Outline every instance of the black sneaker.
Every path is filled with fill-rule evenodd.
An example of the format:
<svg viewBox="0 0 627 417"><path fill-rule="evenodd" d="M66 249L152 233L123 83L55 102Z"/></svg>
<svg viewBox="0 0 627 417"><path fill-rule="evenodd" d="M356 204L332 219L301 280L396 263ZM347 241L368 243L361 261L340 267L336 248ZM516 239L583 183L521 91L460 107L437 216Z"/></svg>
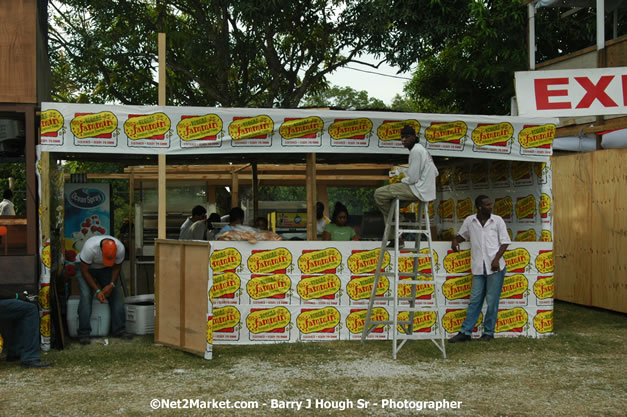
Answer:
<svg viewBox="0 0 627 417"><path fill-rule="evenodd" d="M9 362L16 362L20 360L20 357L18 356L8 356L7 354L6 361Z"/></svg>
<svg viewBox="0 0 627 417"><path fill-rule="evenodd" d="M82 345L87 345L91 343L91 341L90 337L86 336L84 336L79 338L79 343Z"/></svg>
<svg viewBox="0 0 627 417"><path fill-rule="evenodd" d="M461 332L460 331L457 335L449 339L448 340L449 343L454 343L471 341L471 336L464 334Z"/></svg>
<svg viewBox="0 0 627 417"><path fill-rule="evenodd" d="M494 336L493 335L485 334L485 333L477 340L487 342L493 340L494 338Z"/></svg>
<svg viewBox="0 0 627 417"><path fill-rule="evenodd" d="M38 359L39 360L26 361L22 361L21 364L22 368L44 368L52 366L51 362L42 361Z"/></svg>

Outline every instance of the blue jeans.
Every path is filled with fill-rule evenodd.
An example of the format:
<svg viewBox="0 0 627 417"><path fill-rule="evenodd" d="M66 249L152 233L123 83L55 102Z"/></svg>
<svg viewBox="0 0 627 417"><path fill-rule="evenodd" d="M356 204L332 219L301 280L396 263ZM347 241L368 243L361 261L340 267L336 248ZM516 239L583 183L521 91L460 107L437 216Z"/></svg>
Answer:
<svg viewBox="0 0 627 417"><path fill-rule="evenodd" d="M506 268L498 272L487 274L484 267L484 275L474 275L472 281L471 293L466 318L461 327L461 333L471 335L482 309L484 297L487 304L487 311L484 318L484 334L490 335L494 335L495 326L498 313L498 309Z"/></svg>
<svg viewBox="0 0 627 417"><path fill-rule="evenodd" d="M0 299L0 318L13 321L13 335L6 335L7 345L7 357L12 358L19 358L22 362L27 361L40 360L40 320L38 307L35 304L24 301L13 299Z"/></svg>
<svg viewBox="0 0 627 417"><path fill-rule="evenodd" d="M78 336L81 337L89 336L92 330L90 324L92 309L92 301L95 292L88 284L82 276L77 276L80 292L80 299L78 308L79 318ZM111 322L111 334L115 336L120 335L126 331L125 322L126 317L125 308L122 298L122 293L118 284L113 289L111 294L107 300L110 308ZM99 285L103 288L111 282L112 269L111 267L100 269L89 269L89 272Z"/></svg>

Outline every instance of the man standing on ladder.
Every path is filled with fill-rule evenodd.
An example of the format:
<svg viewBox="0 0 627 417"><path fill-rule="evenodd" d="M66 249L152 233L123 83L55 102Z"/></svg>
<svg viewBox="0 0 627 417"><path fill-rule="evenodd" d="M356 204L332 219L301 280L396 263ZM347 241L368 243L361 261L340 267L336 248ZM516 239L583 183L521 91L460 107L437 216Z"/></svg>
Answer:
<svg viewBox="0 0 627 417"><path fill-rule="evenodd" d="M414 128L406 124L401 131L401 143L410 151L408 168L403 168L400 173L405 175L400 182L383 186L376 189L374 196L376 204L386 220L393 200L398 198L402 201L414 201L419 200L425 202L429 202L435 200L436 196L436 188L435 179L439 173L429 153L418 141Z"/></svg>
<svg viewBox="0 0 627 417"><path fill-rule="evenodd" d="M503 255L511 241L504 222L500 216L492 214L492 202L487 195L479 195L474 201L479 213L467 217L464 221L457 236L452 240L451 246L453 251L458 252L460 243L470 238L471 252L472 288L466 318L462 325L460 333L448 340L452 343L470 341L473 329L479 317L485 297L487 305L487 310L484 320L484 331L479 341L489 341L493 339L498 311L498 307L506 269L505 261Z"/></svg>

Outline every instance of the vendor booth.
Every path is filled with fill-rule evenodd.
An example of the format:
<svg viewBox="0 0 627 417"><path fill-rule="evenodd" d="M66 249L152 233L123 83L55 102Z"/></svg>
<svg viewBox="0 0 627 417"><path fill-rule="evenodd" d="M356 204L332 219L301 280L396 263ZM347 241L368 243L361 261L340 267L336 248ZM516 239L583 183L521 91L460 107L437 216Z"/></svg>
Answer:
<svg viewBox="0 0 627 417"><path fill-rule="evenodd" d="M520 336L540 337L552 333L553 299L551 148L556 128L554 119L511 117L311 110L86 105L80 104L42 103L40 154L159 155L208 163L240 162L251 156L272 162L301 162L306 155L307 211L307 241L212 241L207 244L159 239L155 241L155 265L156 341L211 357L213 344L244 344L328 340L359 340L381 245L378 241L347 242L315 241L316 163L322 161L341 170L347 163L374 162L395 165L406 163L408 151L400 143L400 129L407 124L415 128L419 140L433 156L439 171L437 199L430 204L430 217L440 241L434 243L435 282L424 286L416 296L424 306L439 304L433 311L415 315L414 330L429 338L442 327L449 335L458 331L465 316L470 289L470 249L451 254L450 241L466 216L473 214L475 197L484 193L494 200L494 212L504 218L513 241L505 255L508 271L505 279L495 337ZM384 264L384 269L410 270L412 259L400 257L397 265ZM391 329L382 327L368 336L374 339L388 339ZM50 269L43 262L41 286L50 281ZM387 316L387 301L377 303L376 315ZM388 289L383 281L376 293L384 296Z"/></svg>

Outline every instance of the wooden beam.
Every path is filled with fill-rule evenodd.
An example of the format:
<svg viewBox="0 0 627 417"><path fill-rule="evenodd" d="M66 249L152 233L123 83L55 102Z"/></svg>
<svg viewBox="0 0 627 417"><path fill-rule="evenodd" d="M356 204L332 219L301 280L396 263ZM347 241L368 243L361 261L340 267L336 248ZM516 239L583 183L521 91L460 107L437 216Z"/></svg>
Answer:
<svg viewBox="0 0 627 417"><path fill-rule="evenodd" d="M130 268L129 267L130 273L128 284L130 290L130 294L137 296L138 292L134 285L135 279L135 270L134 266L136 261L135 250L134 216L134 173L132 168L131 171L129 181L129 221L128 240Z"/></svg>
<svg viewBox="0 0 627 417"><path fill-rule="evenodd" d="M316 239L317 234L316 225L316 153L309 153L307 156L307 172L306 185L307 207L307 239L312 241Z"/></svg>
<svg viewBox="0 0 627 417"><path fill-rule="evenodd" d="M36 190L37 179L36 176L36 145L40 136L39 129L35 130L35 106L24 106L25 124L25 162L27 191L26 194L26 215L28 223L26 227L27 239L27 255L36 255L38 252L38 240L37 226L38 208ZM50 174L46 171L42 176L42 180Z"/></svg>
<svg viewBox="0 0 627 417"><path fill-rule="evenodd" d="M608 130L613 130L627 128L627 116L604 120L601 124L597 122L592 123L588 123L557 128L555 137L577 136L580 134L594 133L601 132Z"/></svg>

